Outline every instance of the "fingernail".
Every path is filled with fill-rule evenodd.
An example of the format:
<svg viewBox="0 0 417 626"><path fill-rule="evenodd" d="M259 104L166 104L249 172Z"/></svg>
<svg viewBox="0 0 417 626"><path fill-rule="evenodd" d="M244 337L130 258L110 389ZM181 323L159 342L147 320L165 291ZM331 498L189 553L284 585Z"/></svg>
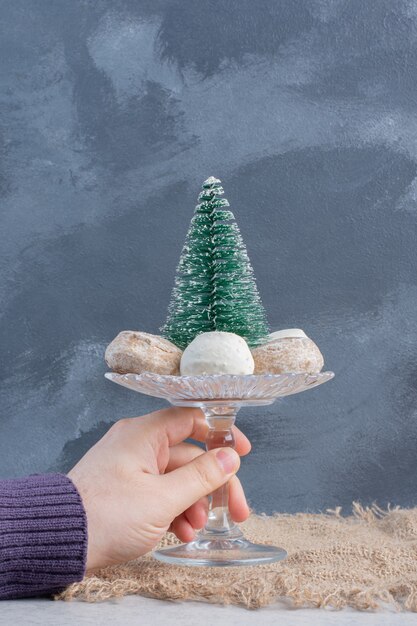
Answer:
<svg viewBox="0 0 417 626"><path fill-rule="evenodd" d="M227 474L234 473L237 465L236 460L236 454L233 449L227 448L223 448L216 453L216 457L223 470Z"/></svg>

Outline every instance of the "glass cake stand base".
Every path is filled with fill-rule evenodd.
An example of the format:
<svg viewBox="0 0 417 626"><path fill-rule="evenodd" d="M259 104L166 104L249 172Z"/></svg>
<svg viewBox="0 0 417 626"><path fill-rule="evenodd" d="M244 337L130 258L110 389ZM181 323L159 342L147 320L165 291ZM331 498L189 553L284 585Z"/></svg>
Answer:
<svg viewBox="0 0 417 626"><path fill-rule="evenodd" d="M273 546L252 543L243 537L234 539L223 539L219 537L212 539L207 538L204 533L200 533L197 539L186 544L178 545L156 551L153 554L155 558L163 562L179 565L196 566L246 566L274 562L284 559L287 555L284 549Z"/></svg>
<svg viewBox="0 0 417 626"><path fill-rule="evenodd" d="M201 376L166 376L149 373L139 375L129 374L106 373L106 377L116 383L142 393L166 399L175 406L190 407L198 407L203 411L208 427L206 439L206 449L210 450L226 446L234 447L235 442L232 428L240 407L270 405L279 397L283 397L315 387L333 378L333 372L325 372L312 375L304 373L292 373L277 375L253 375L243 376L223 375ZM224 484L209 496L209 508L207 524L197 535L196 539L188 543L162 548L153 552L154 557L161 561L177 565L198 566L246 566L278 561L285 558L287 554L285 550L279 547L253 543L246 539L239 527L231 518L228 505L228 485Z"/></svg>

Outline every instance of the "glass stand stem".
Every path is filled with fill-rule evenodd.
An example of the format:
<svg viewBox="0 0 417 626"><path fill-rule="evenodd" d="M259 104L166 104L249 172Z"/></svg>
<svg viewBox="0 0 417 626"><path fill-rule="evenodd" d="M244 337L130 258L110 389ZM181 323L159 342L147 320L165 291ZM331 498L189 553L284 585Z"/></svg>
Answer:
<svg viewBox="0 0 417 626"><path fill-rule="evenodd" d="M229 485L225 484L209 496L209 510L207 524L197 535L195 539L189 543L162 548L154 552L154 556L159 560L168 563L179 565L202 566L231 566L252 565L277 561L285 558L286 554L285 550L274 546L253 543L246 539L239 527L231 518L228 505L229 495ZM216 404L199 404L204 412L209 427L206 439L206 450L222 447L234 447L235 443L232 428L240 404L229 404L225 401L220 401Z"/></svg>
<svg viewBox="0 0 417 626"><path fill-rule="evenodd" d="M229 484L226 483L215 491L209 497L209 505L208 520L206 526L199 534L199 539L232 539L244 536L239 528L232 520L230 514L228 505L229 489ZM232 427L235 421L238 408L234 406L217 406L203 408L209 428L206 440L206 450L222 447L235 447L235 441L232 430Z"/></svg>

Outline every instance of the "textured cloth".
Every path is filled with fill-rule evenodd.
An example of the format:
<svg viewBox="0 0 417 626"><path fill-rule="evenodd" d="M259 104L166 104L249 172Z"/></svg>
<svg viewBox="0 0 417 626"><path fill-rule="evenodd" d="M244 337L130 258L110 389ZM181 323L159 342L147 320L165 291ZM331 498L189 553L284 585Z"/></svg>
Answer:
<svg viewBox="0 0 417 626"><path fill-rule="evenodd" d="M383 602L404 610L417 611L417 508L409 510L393 509L383 512L377 507L366 508L354 503L352 516L342 517L339 509L322 514L308 514L263 516L253 515L241 526L248 539L284 547L289 555L287 559L277 563L247 567L188 567L163 564L147 556L121 566L107 568L71 586L57 597L64 600L75 598L90 601L97 601L130 594L139 594L161 599L180 600L203 600L208 602L229 603L255 608L266 605L280 598L290 598L295 606L332 607L338 608L349 606L362 610L377 608ZM173 535L167 534L162 545L177 543Z"/></svg>
<svg viewBox="0 0 417 626"><path fill-rule="evenodd" d="M82 579L85 571L85 566L87 543L87 529L86 516L79 493L69 478L62 474L31 475L20 479L0 480L0 599L13 598L55 593L65 588L68 584Z"/></svg>

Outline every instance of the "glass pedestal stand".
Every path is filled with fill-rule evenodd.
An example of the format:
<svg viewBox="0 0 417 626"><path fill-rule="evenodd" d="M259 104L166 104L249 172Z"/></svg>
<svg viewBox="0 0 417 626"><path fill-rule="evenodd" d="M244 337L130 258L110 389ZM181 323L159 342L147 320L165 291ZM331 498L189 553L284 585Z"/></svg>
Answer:
<svg viewBox="0 0 417 626"><path fill-rule="evenodd" d="M228 485L227 483L209 495L209 509L207 525L198 534L196 539L189 543L162 549L154 552L154 556L161 561L183 565L192 565L205 566L210 565L221 566L252 565L275 561L285 558L287 553L283 549L272 546L251 543L244 536L238 525L233 522L230 516L228 505ZM209 427L206 441L206 450L228 446L234 447L235 442L231 428L235 421L237 412L241 406L234 404L218 404L214 406L201 405Z"/></svg>
<svg viewBox="0 0 417 626"><path fill-rule="evenodd" d="M243 406L271 405L277 398L300 392L324 383L335 376L331 371L311 375L304 373L291 373L278 375L242 376L223 375L201 376L167 376L150 373L138 374L106 373L105 377L121 385L148 395L164 398L176 406L198 407L202 409L209 427L206 442L206 450L235 445L232 429L239 408ZM211 493L207 525L198 534L194 541L157 550L153 554L158 560L179 565L202 566L230 566L253 565L282 560L286 555L285 549L273 546L253 543L247 540L240 529L231 519L228 508L228 484Z"/></svg>

